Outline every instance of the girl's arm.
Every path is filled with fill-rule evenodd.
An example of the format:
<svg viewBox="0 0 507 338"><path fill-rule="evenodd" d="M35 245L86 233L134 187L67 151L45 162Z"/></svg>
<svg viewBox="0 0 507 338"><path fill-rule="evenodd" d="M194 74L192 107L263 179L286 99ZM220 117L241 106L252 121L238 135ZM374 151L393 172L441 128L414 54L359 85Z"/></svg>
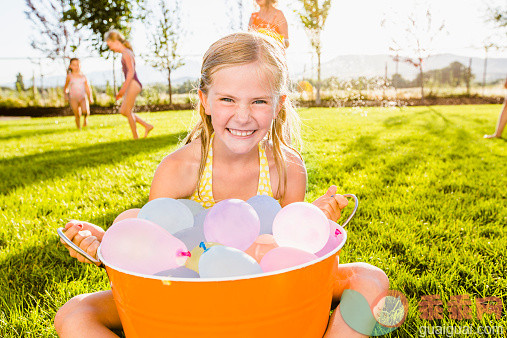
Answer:
<svg viewBox="0 0 507 338"><path fill-rule="evenodd" d="M135 71L134 63L134 59L130 52L126 51L121 56L125 59L125 63L127 67L127 74L125 78L125 82L123 84L116 97L116 100L120 99L125 93L131 81L133 80Z"/></svg>
<svg viewBox="0 0 507 338"><path fill-rule="evenodd" d="M280 16L280 23L279 25L281 34L284 38L284 43L286 48L289 47L289 42L288 25L287 21L282 11L279 12Z"/></svg>
<svg viewBox="0 0 507 338"><path fill-rule="evenodd" d="M253 20L253 14L252 12L250 19L249 18L248 29L251 30L255 28L253 26L252 28Z"/></svg>
<svg viewBox="0 0 507 338"><path fill-rule="evenodd" d="M93 99L90 86L88 82L86 76L85 78L85 90L89 100L90 104L92 104L94 102Z"/></svg>
<svg viewBox="0 0 507 338"><path fill-rule="evenodd" d="M284 198L279 202L282 207L295 202L300 202L304 201L306 191L307 179L307 173L306 168L303 162L300 157L288 151L286 151L287 175L287 187Z"/></svg>
<svg viewBox="0 0 507 338"><path fill-rule="evenodd" d="M67 101L68 99L68 94L69 88L68 88L70 81L70 74L68 74L66 78L66 81L64 87L64 96Z"/></svg>

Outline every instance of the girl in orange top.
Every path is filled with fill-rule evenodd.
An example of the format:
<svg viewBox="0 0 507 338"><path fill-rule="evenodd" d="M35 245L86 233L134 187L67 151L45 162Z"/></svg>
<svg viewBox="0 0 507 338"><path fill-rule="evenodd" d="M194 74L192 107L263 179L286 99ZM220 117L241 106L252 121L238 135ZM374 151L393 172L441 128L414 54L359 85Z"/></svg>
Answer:
<svg viewBox="0 0 507 338"><path fill-rule="evenodd" d="M249 29L256 30L276 38L287 48L289 46L288 25L285 17L282 11L274 7L276 6L277 0L256 0L256 2L260 8L258 12L252 13L249 23Z"/></svg>

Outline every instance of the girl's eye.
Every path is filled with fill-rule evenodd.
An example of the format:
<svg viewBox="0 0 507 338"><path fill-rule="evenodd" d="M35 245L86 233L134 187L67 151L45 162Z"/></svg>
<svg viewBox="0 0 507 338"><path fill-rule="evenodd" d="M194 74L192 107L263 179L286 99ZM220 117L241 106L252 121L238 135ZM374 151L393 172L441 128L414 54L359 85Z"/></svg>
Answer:
<svg viewBox="0 0 507 338"><path fill-rule="evenodd" d="M267 101L265 100L257 100L252 103L256 104L267 104Z"/></svg>
<svg viewBox="0 0 507 338"><path fill-rule="evenodd" d="M233 100L229 98L221 98L220 101L229 102L233 102Z"/></svg>

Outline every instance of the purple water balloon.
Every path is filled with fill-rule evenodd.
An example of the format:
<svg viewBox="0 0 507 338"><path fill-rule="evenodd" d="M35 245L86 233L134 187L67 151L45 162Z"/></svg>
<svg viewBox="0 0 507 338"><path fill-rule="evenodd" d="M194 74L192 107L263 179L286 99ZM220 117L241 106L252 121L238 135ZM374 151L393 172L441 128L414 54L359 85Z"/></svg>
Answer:
<svg viewBox="0 0 507 338"><path fill-rule="evenodd" d="M244 201L237 199L227 199L215 204L209 211L204 222L204 232L207 242L213 242L218 243L244 251L253 243L259 234L260 230L260 220L254 208Z"/></svg>

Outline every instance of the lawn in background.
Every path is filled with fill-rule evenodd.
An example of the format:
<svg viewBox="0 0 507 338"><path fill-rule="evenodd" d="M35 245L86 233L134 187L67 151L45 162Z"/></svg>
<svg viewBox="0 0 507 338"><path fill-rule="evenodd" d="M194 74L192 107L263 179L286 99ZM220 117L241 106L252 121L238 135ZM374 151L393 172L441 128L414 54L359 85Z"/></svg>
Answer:
<svg viewBox="0 0 507 338"><path fill-rule="evenodd" d="M504 309L499 320L488 314L482 319L457 321L450 319L450 308L446 305L451 296L467 294L473 299L495 296L507 303L506 259L507 187L507 143L505 139L485 140L483 134L493 132L500 105L480 106L451 106L400 108L320 108L299 110L303 121L304 156L309 178L306 201L312 201L325 192L329 185L336 184L340 192L357 194L361 203L358 213L347 229L349 238L340 256L341 262L367 262L384 270L390 278L391 288L403 292L409 300L409 311L405 323L391 335L397 337L417 336L419 327L428 325L501 326L507 332L507 316ZM126 119L121 116L91 116L88 130L76 131L72 117L0 121L0 325L0 337L27 337L56 336L52 323L56 310L74 295L106 289L110 286L104 270L72 260L57 238L56 228L64 225L68 219L82 219L107 228L119 213L126 209L140 207L146 203L153 173L161 159L175 149L192 123L192 112L145 113L140 115L156 126L149 138L133 141ZM423 295L440 295L444 305L444 320L427 321L419 318L418 304ZM476 318L476 306L472 304L472 314Z"/></svg>

